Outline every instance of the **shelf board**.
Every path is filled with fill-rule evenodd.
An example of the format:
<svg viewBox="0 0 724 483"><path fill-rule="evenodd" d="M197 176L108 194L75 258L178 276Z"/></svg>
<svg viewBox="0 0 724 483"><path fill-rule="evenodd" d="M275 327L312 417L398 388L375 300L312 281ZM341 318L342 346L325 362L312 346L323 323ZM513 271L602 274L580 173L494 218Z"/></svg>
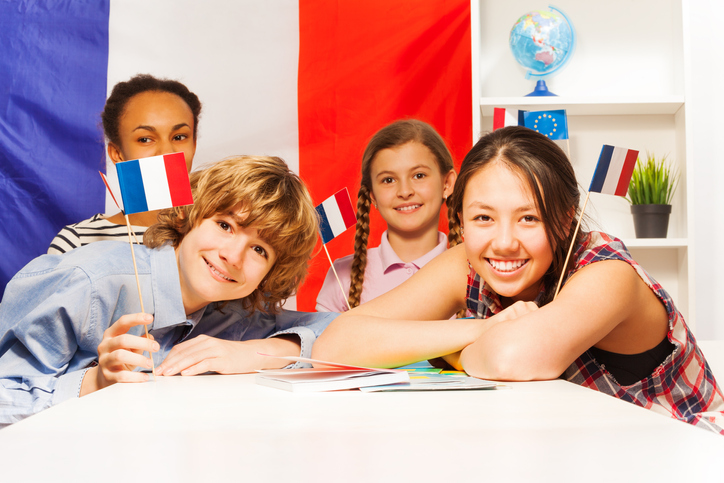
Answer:
<svg viewBox="0 0 724 483"><path fill-rule="evenodd" d="M501 107L531 110L537 110L549 108L565 108L568 115L674 115L684 104L684 96L660 96L644 98L640 97L622 97L558 96L554 97L483 97L479 100L483 117L492 117L494 107Z"/></svg>
<svg viewBox="0 0 724 483"><path fill-rule="evenodd" d="M665 249L676 248L688 248L688 238L628 238L623 240L622 240L627 248Z"/></svg>

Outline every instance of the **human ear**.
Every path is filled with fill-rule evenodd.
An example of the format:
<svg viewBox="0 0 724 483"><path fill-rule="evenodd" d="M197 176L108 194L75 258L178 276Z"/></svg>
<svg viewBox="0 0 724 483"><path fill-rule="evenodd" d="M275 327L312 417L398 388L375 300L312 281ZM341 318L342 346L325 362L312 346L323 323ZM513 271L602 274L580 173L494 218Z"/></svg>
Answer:
<svg viewBox="0 0 724 483"><path fill-rule="evenodd" d="M109 142L107 147L107 151L110 158L114 164L120 162L124 161L123 156L119 148L113 143Z"/></svg>
<svg viewBox="0 0 724 483"><path fill-rule="evenodd" d="M376 209L377 207L377 202L373 192L370 189L369 195L371 203L373 204Z"/></svg>
<svg viewBox="0 0 724 483"><path fill-rule="evenodd" d="M455 170L450 170L443 179L443 197L446 199L452 194L457 177Z"/></svg>

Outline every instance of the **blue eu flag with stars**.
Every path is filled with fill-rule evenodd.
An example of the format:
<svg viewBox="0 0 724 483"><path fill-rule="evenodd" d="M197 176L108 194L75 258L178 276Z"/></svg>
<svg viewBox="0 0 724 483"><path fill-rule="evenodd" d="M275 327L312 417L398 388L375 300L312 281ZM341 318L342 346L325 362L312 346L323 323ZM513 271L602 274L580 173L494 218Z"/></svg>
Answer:
<svg viewBox="0 0 724 483"><path fill-rule="evenodd" d="M569 139L568 132L566 110L551 110L549 111L527 111L523 113L523 125L528 128L532 129L554 140Z"/></svg>

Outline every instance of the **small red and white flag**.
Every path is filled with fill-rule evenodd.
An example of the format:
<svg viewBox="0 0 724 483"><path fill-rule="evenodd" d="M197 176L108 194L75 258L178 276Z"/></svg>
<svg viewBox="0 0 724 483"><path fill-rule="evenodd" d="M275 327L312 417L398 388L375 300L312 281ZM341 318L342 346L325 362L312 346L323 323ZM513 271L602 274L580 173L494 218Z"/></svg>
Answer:
<svg viewBox="0 0 724 483"><path fill-rule="evenodd" d="M193 200L184 152L169 154L116 163L116 167L125 214L131 214L193 204Z"/></svg>
<svg viewBox="0 0 724 483"><path fill-rule="evenodd" d="M494 108L493 125L493 129L494 131L501 128L511 126L515 126L519 125L518 118L518 113L514 114L512 110L503 108Z"/></svg>
<svg viewBox="0 0 724 483"><path fill-rule="evenodd" d="M640 151L620 147L616 147L604 144L588 191L619 196L626 196L634 168Z"/></svg>
<svg viewBox="0 0 724 483"><path fill-rule="evenodd" d="M320 217L320 231L324 245L351 227L356 224L356 217L347 188L345 187L315 207Z"/></svg>

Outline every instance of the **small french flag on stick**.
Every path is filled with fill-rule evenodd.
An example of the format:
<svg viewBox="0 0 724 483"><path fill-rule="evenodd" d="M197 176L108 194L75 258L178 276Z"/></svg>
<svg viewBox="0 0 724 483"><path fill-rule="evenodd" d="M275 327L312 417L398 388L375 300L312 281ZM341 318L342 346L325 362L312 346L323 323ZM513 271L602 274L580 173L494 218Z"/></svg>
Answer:
<svg viewBox="0 0 724 483"><path fill-rule="evenodd" d="M347 188L345 187L327 199L316 207L318 213L320 218L320 229L323 242L325 244L344 232L348 228L356 224L356 217Z"/></svg>
<svg viewBox="0 0 724 483"><path fill-rule="evenodd" d="M513 114L512 110L503 108L494 108L493 125L493 129L494 131L501 128L509 126L515 126L519 125L518 118L518 114Z"/></svg>
<svg viewBox="0 0 724 483"><path fill-rule="evenodd" d="M184 153L175 153L116 163L116 167L125 213L130 214L193 204L193 200Z"/></svg>
<svg viewBox="0 0 724 483"><path fill-rule="evenodd" d="M596 168L577 223L571 241L563 267L567 266L574 246L576 242L576 237L580 227L582 216L585 211L591 192L595 192L620 196L626 196L639 151L607 145L603 145ZM562 270L554 296L554 301L560 290L566 270Z"/></svg>
<svg viewBox="0 0 724 483"><path fill-rule="evenodd" d="M588 192L595 192L620 196L626 196L634 168L640 151L620 147L616 147L609 145L603 145L590 187Z"/></svg>

